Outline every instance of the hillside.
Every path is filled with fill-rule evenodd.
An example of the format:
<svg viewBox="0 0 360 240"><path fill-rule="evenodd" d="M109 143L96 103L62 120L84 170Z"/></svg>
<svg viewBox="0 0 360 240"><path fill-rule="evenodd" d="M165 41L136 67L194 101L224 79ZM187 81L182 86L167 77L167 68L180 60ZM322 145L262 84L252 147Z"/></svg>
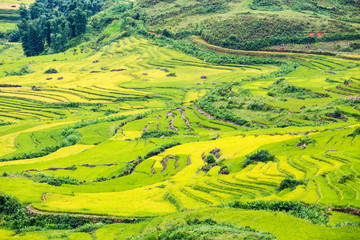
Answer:
<svg viewBox="0 0 360 240"><path fill-rule="evenodd" d="M29 9L21 8L20 42L8 42L8 34L0 48L0 239L285 239L357 239L360 233L360 55L357 47L360 43L359 6L357 1L332 1L192 0L87 1L84 7L79 0L70 3L39 0ZM86 23L85 28L79 27L76 16ZM41 26L50 26L46 36L42 30ZM311 32L324 34L320 36L307 36ZM33 45L33 33L38 41Z"/></svg>

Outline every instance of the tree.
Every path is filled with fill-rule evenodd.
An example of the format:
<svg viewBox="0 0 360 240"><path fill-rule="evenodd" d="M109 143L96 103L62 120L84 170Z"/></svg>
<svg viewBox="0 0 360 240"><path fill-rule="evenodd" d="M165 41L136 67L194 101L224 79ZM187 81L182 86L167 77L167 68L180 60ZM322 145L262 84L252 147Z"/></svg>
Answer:
<svg viewBox="0 0 360 240"><path fill-rule="evenodd" d="M29 12L24 4L21 4L19 9L19 13L21 20L29 20L30 17Z"/></svg>
<svg viewBox="0 0 360 240"><path fill-rule="evenodd" d="M28 10L24 5L21 6L19 12L22 21L18 24L20 36L20 40L26 56L33 56L41 54L47 48L48 52L60 52L66 50L67 44L70 39L86 33L87 18L100 11L103 4L103 0L71 0L67 1L49 0L35 0L35 3L32 4Z"/></svg>
<svg viewBox="0 0 360 240"><path fill-rule="evenodd" d="M78 7L71 13L73 21L71 24L73 25L74 29L74 36L78 36L86 32L86 25L87 23L86 12L83 11Z"/></svg>

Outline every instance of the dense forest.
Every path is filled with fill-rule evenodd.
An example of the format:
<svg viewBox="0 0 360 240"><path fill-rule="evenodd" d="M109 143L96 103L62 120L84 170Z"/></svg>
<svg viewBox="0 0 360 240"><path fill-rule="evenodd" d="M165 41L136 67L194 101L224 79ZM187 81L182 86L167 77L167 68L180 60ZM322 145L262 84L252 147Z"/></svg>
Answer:
<svg viewBox="0 0 360 240"><path fill-rule="evenodd" d="M27 9L23 4L19 10L21 21L18 26L19 30L20 38L24 52L26 56L33 56L41 54L45 51L48 53L55 53L63 51L67 49L69 41L77 37L86 32L86 27L89 17L100 11L103 4L103 0L71 0L69 1L38 0Z"/></svg>

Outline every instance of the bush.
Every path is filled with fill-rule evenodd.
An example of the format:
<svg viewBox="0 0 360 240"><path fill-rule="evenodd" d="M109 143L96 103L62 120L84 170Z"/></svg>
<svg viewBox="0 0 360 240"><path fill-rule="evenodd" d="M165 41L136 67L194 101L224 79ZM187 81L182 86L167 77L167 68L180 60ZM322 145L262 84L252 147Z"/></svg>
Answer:
<svg viewBox="0 0 360 240"><path fill-rule="evenodd" d="M227 166L222 166L219 171L218 174L226 175L230 173L229 167Z"/></svg>
<svg viewBox="0 0 360 240"><path fill-rule="evenodd" d="M0 215L4 214L5 215L13 214L16 213L21 206L19 202L14 198L10 196L0 194Z"/></svg>
<svg viewBox="0 0 360 240"><path fill-rule="evenodd" d="M54 68L50 68L48 69L43 73L48 74L58 73L58 71Z"/></svg>
<svg viewBox="0 0 360 240"><path fill-rule="evenodd" d="M175 142L171 143L169 143L162 145L154 150L151 151L147 153L144 157L144 159L146 159L156 155L165 151L167 149L178 145L181 143Z"/></svg>
<svg viewBox="0 0 360 240"><path fill-rule="evenodd" d="M246 157L245 161L243 163L243 168L244 168L250 164L257 162L264 162L273 161L275 158L275 156L271 154L270 153L268 150L261 150L251 155L247 156Z"/></svg>
<svg viewBox="0 0 360 240"><path fill-rule="evenodd" d="M39 173L40 174L33 175L25 174L25 176L30 178L31 179L36 182L42 183L46 183L50 185L56 186L60 186L63 184L79 185L80 184L78 180L73 178L68 177L70 176L64 177L60 177Z"/></svg>
<svg viewBox="0 0 360 240"><path fill-rule="evenodd" d="M344 184L349 181L351 181L355 179L355 175L351 174L346 174L348 175L343 175L338 181L339 184Z"/></svg>
<svg viewBox="0 0 360 240"><path fill-rule="evenodd" d="M280 191L287 188L294 188L299 185L303 185L304 183L303 181L294 179L285 179L281 181L279 188Z"/></svg>
<svg viewBox="0 0 360 240"><path fill-rule="evenodd" d="M269 111L273 109L274 108L264 103L252 102L254 103L250 103L247 107L248 110L259 111Z"/></svg>
<svg viewBox="0 0 360 240"><path fill-rule="evenodd" d="M31 70L30 69L28 65L23 66L20 70L17 71L13 71L6 73L6 76L20 76L28 74L34 72Z"/></svg>
<svg viewBox="0 0 360 240"><path fill-rule="evenodd" d="M172 131L147 131L149 132L144 132L141 137L142 138L146 139L149 138L159 138L164 136L165 137L169 137L177 134L176 132Z"/></svg>
<svg viewBox="0 0 360 240"><path fill-rule="evenodd" d="M351 135L350 133L350 136L355 137L359 135L360 137L360 127L357 127L352 133Z"/></svg>
<svg viewBox="0 0 360 240"><path fill-rule="evenodd" d="M316 139L315 141L313 138L307 136L304 138L300 138L297 143L296 145L299 146L314 144L316 143Z"/></svg>
<svg viewBox="0 0 360 240"><path fill-rule="evenodd" d="M216 162L216 160L214 156L214 155L211 154L207 156L206 159L207 164L212 164Z"/></svg>

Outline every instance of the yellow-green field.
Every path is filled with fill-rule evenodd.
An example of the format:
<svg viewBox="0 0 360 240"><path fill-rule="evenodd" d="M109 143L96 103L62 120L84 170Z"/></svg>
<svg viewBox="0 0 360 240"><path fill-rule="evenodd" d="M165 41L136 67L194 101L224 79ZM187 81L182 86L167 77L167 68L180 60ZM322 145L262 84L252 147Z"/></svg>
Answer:
<svg viewBox="0 0 360 240"><path fill-rule="evenodd" d="M297 99L290 96L268 97L268 89L278 78L259 78L281 69L279 65L223 65L211 64L164 46L158 46L141 37L128 37L111 43L96 52L86 45L62 53L24 58L18 44L11 44L0 56L5 64L0 66L0 193L12 196L43 214L79 214L144 219L139 224L120 223L104 225L87 233L73 230L31 231L18 235L11 229L0 229L0 239L125 239L182 224L193 218L216 220L271 233L279 239L357 239L360 233L358 225L359 216L328 210L329 222L324 226L281 212L233 209L225 205L231 202L274 201L295 201L307 204L317 204L330 208L360 208L359 192L360 188L360 136L352 133L359 128L359 103L360 63L356 60L318 55L289 54L288 58L299 65L296 70L284 76L288 82L297 87L328 95L328 97ZM232 113L245 119L254 125L242 125L209 116L198 107L196 102L210 91L219 91L220 87L237 83L230 92L237 98L223 97L219 103L238 98L244 89L251 93L244 102L252 100L263 102L274 108L267 112L248 109L231 109ZM244 159L260 150L267 150L275 156L274 161L253 163L243 168ZM58 185L39 181L39 174L58 179L68 178L75 181ZM295 179L303 183L295 187L279 190L279 185L285 179ZM215 149L219 149L215 165L209 167L205 158ZM31 73L21 76L6 76L6 72L15 72L27 65ZM347 118L337 118L327 114L337 106ZM306 137L314 141L304 147L296 144ZM219 174L222 166L228 166L229 174ZM44 74L49 68L55 68L59 73ZM175 143L172 147L153 152L157 148ZM295 122L299 124L279 126L281 122ZM133 161L137 163L130 172L126 172ZM316 110L320 115L311 117ZM344 176L352 176L343 182ZM166 76L173 72L177 76ZM345 102L336 103L337 98ZM349 225L338 225L345 222Z"/></svg>

